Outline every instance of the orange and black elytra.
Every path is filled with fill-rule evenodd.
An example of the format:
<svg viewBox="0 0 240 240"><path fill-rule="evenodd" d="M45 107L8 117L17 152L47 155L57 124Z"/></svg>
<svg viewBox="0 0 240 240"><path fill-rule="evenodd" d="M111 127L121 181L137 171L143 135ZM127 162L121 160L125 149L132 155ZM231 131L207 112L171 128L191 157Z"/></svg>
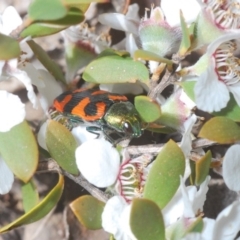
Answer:
<svg viewBox="0 0 240 240"><path fill-rule="evenodd" d="M87 127L88 131L95 133L96 129L103 131L106 137L110 139L107 132L117 132L123 134L123 138L128 138L137 137L141 136L142 132L141 125L141 121L140 117L133 104L129 102L126 96L119 94L112 93L94 88L95 89L91 89L84 88L71 91L67 91L58 96L53 102L53 106L54 112L66 117L68 120L68 128L71 129L74 125L70 123L79 123L86 122L99 127ZM53 119L57 119L54 115Z"/></svg>

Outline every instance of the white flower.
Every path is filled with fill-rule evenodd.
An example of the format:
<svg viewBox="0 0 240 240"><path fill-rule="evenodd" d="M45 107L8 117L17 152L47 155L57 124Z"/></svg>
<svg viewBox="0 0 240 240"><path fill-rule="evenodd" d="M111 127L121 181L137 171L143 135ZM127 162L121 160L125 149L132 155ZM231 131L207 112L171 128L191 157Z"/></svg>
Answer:
<svg viewBox="0 0 240 240"><path fill-rule="evenodd" d="M203 218L204 226L203 231L200 233L190 234L183 238L185 240L194 240L198 239L203 240L230 240L235 239L236 236L239 231L240 227L240 203L239 201L235 201L230 205L223 210L217 217L216 220L208 218Z"/></svg>
<svg viewBox="0 0 240 240"><path fill-rule="evenodd" d="M140 19L138 15L139 7L137 4L133 4L129 6L126 15L118 13L113 13L101 14L98 18L99 22L105 25L107 25L114 29L120 30L123 31L130 33L133 33L134 35L138 35L138 28Z"/></svg>
<svg viewBox="0 0 240 240"><path fill-rule="evenodd" d="M178 218L182 217L187 218L194 218L198 211L203 209L203 205L206 199L206 194L208 190L208 184L210 180L210 179L209 175L205 180L200 186L199 190L194 186L190 186L186 187L183 178L181 178L181 180L180 187L174 196L168 204L162 210L163 215L165 224L165 226L168 226L176 222Z"/></svg>
<svg viewBox="0 0 240 240"><path fill-rule="evenodd" d="M76 161L79 170L86 179L91 183L98 187L107 187L112 185L116 181L119 169L120 163L120 156L118 152L109 142L104 139L96 139L90 140L85 142L77 148L75 153Z"/></svg>
<svg viewBox="0 0 240 240"><path fill-rule="evenodd" d="M240 104L240 76L239 59L234 56L234 50L236 50L236 47L234 43L229 41L240 37L240 31L239 33L229 34L220 37L208 46L206 54L189 70L198 75L199 75L198 80L195 86L195 98L197 107L201 110L211 112L215 111L219 111L226 106L230 98L229 92L232 93L239 106Z"/></svg>
<svg viewBox="0 0 240 240"><path fill-rule="evenodd" d="M123 150L122 155L123 155L123 159L119 168L117 179L115 186L116 193L124 198L126 202L131 202L133 198L140 197L144 196L143 195L143 191L147 176L151 167L150 163L152 159L152 155L147 153L134 158L130 157L126 150Z"/></svg>
<svg viewBox="0 0 240 240"><path fill-rule="evenodd" d="M182 11L184 18L187 23L190 23L195 21L197 16L200 11L201 8L197 1L193 0L161 0L161 8L163 11L166 18L166 21L172 26L179 26L180 24L180 10Z"/></svg>
<svg viewBox="0 0 240 240"><path fill-rule="evenodd" d="M0 194L5 194L9 192L12 186L14 180L14 176L12 172L8 167L0 155Z"/></svg>
<svg viewBox="0 0 240 240"><path fill-rule="evenodd" d="M3 13L0 17L0 32L3 34L8 35L20 25L22 24L22 20L15 8L11 6L10 6L6 8Z"/></svg>
<svg viewBox="0 0 240 240"><path fill-rule="evenodd" d="M19 97L6 91L2 90L0 90L0 103L1 101L0 108L1 115L0 122L0 132L6 132L10 130L11 128L20 123L25 119L26 112L25 111L25 106L21 101Z"/></svg>
<svg viewBox="0 0 240 240"><path fill-rule="evenodd" d="M239 31L240 29L239 0L226 0L222 1L216 0L198 0L198 1L202 7L201 11L197 19L195 30L195 42L192 44L196 47L200 47L201 45L208 44L215 40L217 38L224 35L235 31Z"/></svg>
<svg viewBox="0 0 240 240"><path fill-rule="evenodd" d="M224 157L223 162L223 178L228 188L234 191L239 192L240 190L240 183L239 185L240 179L240 146L239 144L235 144L228 149Z"/></svg>
<svg viewBox="0 0 240 240"><path fill-rule="evenodd" d="M126 38L125 38L120 42L112 47L116 49L121 49L119 50L126 49L133 57L133 53L138 49L135 38L138 36L138 29L140 21L139 14L138 16L139 7L137 4L133 4L128 7L128 10L126 14L126 15L118 13L111 13L101 14L98 18L99 22L112 28L115 29L123 31L126 33Z"/></svg>
<svg viewBox="0 0 240 240"><path fill-rule="evenodd" d="M130 215L131 205L127 204L123 197L117 196L115 196L110 199L107 202L104 208L104 210L102 214L102 226L104 230L114 235L115 240L134 240L136 239L131 232L129 220L130 220Z"/></svg>

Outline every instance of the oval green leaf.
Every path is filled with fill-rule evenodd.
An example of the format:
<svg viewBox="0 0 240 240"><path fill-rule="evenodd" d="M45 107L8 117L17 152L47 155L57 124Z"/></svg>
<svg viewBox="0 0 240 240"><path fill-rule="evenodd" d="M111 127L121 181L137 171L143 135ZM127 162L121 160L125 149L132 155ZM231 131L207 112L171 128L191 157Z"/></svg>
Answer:
<svg viewBox="0 0 240 240"><path fill-rule="evenodd" d="M46 68L56 79L61 81L61 82L65 83L65 79L63 74L59 66L52 60L50 58L44 50L37 44L32 40L31 40L27 42L30 47L35 54L38 59Z"/></svg>
<svg viewBox="0 0 240 240"><path fill-rule="evenodd" d="M189 98L193 101L195 101L194 89L196 82L197 81L186 81L178 83L183 89Z"/></svg>
<svg viewBox="0 0 240 240"><path fill-rule="evenodd" d="M167 203L171 200L178 188L180 184L180 176L184 176L185 164L185 159L184 155L182 151L179 147L174 141L170 140L163 148L158 155L151 168L144 188L143 197L151 200L155 202L161 209L165 207Z"/></svg>
<svg viewBox="0 0 240 240"><path fill-rule="evenodd" d="M62 194L64 183L64 177L61 175L59 175L59 180L57 184L50 192L40 203L27 213L22 216L16 220L0 229L0 233L2 233L21 226L35 222L39 220L45 216L52 210L59 200Z"/></svg>
<svg viewBox="0 0 240 240"><path fill-rule="evenodd" d="M64 126L58 122L53 120L49 120L48 123L46 134L46 144L50 154L63 169L72 174L77 175L79 172L76 164L75 155L75 151L77 147L77 144L73 136L69 130Z"/></svg>
<svg viewBox="0 0 240 240"><path fill-rule="evenodd" d="M22 190L23 203L23 207L26 213L28 212L38 204L39 200L39 195L35 185L33 181L33 179L31 179L28 183L22 184L21 190Z"/></svg>
<svg viewBox="0 0 240 240"><path fill-rule="evenodd" d="M196 162L195 171L195 185L199 186L202 182L203 183L209 173L210 166L212 158L212 156L211 151L207 151L207 153L200 159Z"/></svg>
<svg viewBox="0 0 240 240"><path fill-rule="evenodd" d="M216 116L224 116L229 118L233 120L233 121L240 122L240 107L237 103L232 94L230 94L230 99L226 107L220 111L218 112L213 112L212 114Z"/></svg>
<svg viewBox="0 0 240 240"><path fill-rule="evenodd" d="M88 195L86 195L78 198L70 204L70 207L80 223L88 229L96 230L97 229L101 229L102 227L102 222L101 217L105 204L92 196Z"/></svg>
<svg viewBox="0 0 240 240"><path fill-rule="evenodd" d="M228 118L224 117L214 117L205 123L199 133L199 137L205 138L219 143L222 144L229 144L234 143L238 141L240 141L240 127L232 120Z"/></svg>
<svg viewBox="0 0 240 240"><path fill-rule="evenodd" d="M152 201L148 199L139 199L135 198L134 200L133 198L130 216L130 227L135 237L139 240L153 239L156 240L165 240L165 228L163 218L161 211L157 205L157 204Z"/></svg>
<svg viewBox="0 0 240 240"><path fill-rule="evenodd" d="M142 119L146 122L153 122L157 120L161 115L161 109L159 104L150 98L146 96L136 96L134 100L134 104Z"/></svg>
<svg viewBox="0 0 240 240"><path fill-rule="evenodd" d="M54 34L61 31L65 29L67 27L59 26L54 26L49 24L43 23L33 23L21 32L21 37L24 38L31 36L33 38L39 37L46 36L53 34Z"/></svg>
<svg viewBox="0 0 240 240"><path fill-rule="evenodd" d="M112 55L102 56L98 57L98 58L90 63L86 68L83 74L83 79L88 82L97 83L99 84L104 83L121 83L130 82L132 83L138 80L143 82L148 83L149 79L149 74L148 70L145 65L140 62L136 61L129 57L123 56L123 57L116 54L110 54Z"/></svg>
<svg viewBox="0 0 240 240"><path fill-rule="evenodd" d="M38 37L50 35L58 32L72 25L78 24L84 20L84 16L82 12L79 10L75 8L71 8L70 10L69 8L67 15L62 18L57 20L47 21L41 21L35 22L30 25L24 29L23 30L19 35L23 38L30 36L33 38Z"/></svg>
<svg viewBox="0 0 240 240"><path fill-rule="evenodd" d="M172 66L173 64L174 63L170 60L166 58L164 58L158 55L157 54L150 51L139 49L134 52L134 59L136 60L140 59L150 61L154 61L158 62L165 63L168 65Z"/></svg>
<svg viewBox="0 0 240 240"><path fill-rule="evenodd" d="M7 60L11 59L16 58L20 55L20 47L18 41L10 37L0 33L0 60Z"/></svg>
<svg viewBox="0 0 240 240"><path fill-rule="evenodd" d="M61 0L50 0L52 1L46 0L35 0L30 4L28 12L29 16L33 21L40 20L54 20L59 19L63 17L67 14L67 8L63 5Z"/></svg>
<svg viewBox="0 0 240 240"><path fill-rule="evenodd" d="M37 143L32 131L26 121L23 122L13 127L10 131L6 132L0 132L0 152L4 160L12 171L18 178L24 182L29 181L36 170L38 162L38 148Z"/></svg>

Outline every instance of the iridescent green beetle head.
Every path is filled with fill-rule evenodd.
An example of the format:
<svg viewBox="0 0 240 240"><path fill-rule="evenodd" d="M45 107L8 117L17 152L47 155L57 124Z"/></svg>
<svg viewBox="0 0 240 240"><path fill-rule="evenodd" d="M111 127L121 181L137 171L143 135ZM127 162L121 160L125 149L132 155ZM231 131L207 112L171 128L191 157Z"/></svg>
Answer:
<svg viewBox="0 0 240 240"><path fill-rule="evenodd" d="M107 112L104 117L104 119L108 125L110 127L114 129L119 132L123 133L127 136L136 138L141 136L143 131L142 132L141 125L141 119L133 104L130 102L120 102L118 103L114 103Z"/></svg>

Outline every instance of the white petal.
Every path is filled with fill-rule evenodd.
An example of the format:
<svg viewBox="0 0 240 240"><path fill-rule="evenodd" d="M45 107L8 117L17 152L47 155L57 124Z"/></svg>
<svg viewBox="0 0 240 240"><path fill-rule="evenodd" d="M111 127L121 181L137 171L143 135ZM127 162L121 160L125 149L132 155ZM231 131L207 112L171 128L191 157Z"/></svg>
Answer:
<svg viewBox="0 0 240 240"><path fill-rule="evenodd" d="M132 58L134 53L137 49L138 51L138 48L134 37L133 34L129 33L131 34L127 34L126 39L126 50L131 54Z"/></svg>
<svg viewBox="0 0 240 240"><path fill-rule="evenodd" d="M14 180L14 176L12 172L8 167L4 161L3 160L1 156L0 157L0 194L5 194L9 192L12 186Z"/></svg>
<svg viewBox="0 0 240 240"><path fill-rule="evenodd" d="M76 162L79 170L86 179L91 183L98 187L107 187L113 184L116 180L119 171L120 163L120 157L118 152L109 142L104 139L94 139L83 143L82 145L77 148L75 154L76 158Z"/></svg>
<svg viewBox="0 0 240 240"><path fill-rule="evenodd" d="M128 10L126 14L126 16L128 19L132 19L136 21L136 20L140 21L139 14L138 15L139 11L139 5L135 3L136 4L133 4L129 5Z"/></svg>
<svg viewBox="0 0 240 240"><path fill-rule="evenodd" d="M133 20L126 17L125 15L117 13L105 13L107 14L103 14L99 15L98 20L101 23L110 27L114 29L121 30L127 32L134 33L132 34L138 35L138 25L137 21L133 21Z"/></svg>
<svg viewBox="0 0 240 240"><path fill-rule="evenodd" d="M183 89L181 92L180 99L184 104L185 102L185 104L189 109L193 109L196 105L195 102L192 101L185 92Z"/></svg>
<svg viewBox="0 0 240 240"><path fill-rule="evenodd" d="M216 221L215 219L205 218L207 217L203 218L203 223L204 223L202 232L201 233L203 240L211 240L213 239L214 229L214 228Z"/></svg>
<svg viewBox="0 0 240 240"><path fill-rule="evenodd" d="M20 63L18 66L19 69L26 72L31 80L32 84L36 85L39 88L43 88L45 85L43 81L43 78L40 73L32 64L28 62L23 62L25 63Z"/></svg>
<svg viewBox="0 0 240 240"><path fill-rule="evenodd" d="M195 186L191 186L187 188L186 187L183 178L181 176L181 181L180 186L182 194L183 201L184 205L184 217L188 218L192 218L196 216L195 215L190 198L194 198L192 197L196 194L197 190Z"/></svg>
<svg viewBox="0 0 240 240"><path fill-rule="evenodd" d="M223 164L223 168L222 166L223 172L223 177L225 182L229 189L233 190L234 191L240 191L240 167L240 145L238 144L231 146L227 151L224 157Z"/></svg>
<svg viewBox="0 0 240 240"><path fill-rule="evenodd" d="M84 125L80 125L78 126L73 128L72 131L71 131L75 139L79 145L87 141L96 139L97 137L97 135L86 130L86 126ZM100 131L99 134L101 134Z"/></svg>
<svg viewBox="0 0 240 240"><path fill-rule="evenodd" d="M180 24L180 9L182 10L184 18L185 18L186 22L190 23L191 22L195 21L199 12L200 12L201 7L200 6L196 1L192 0L161 0L161 7L163 11L167 21L171 26L179 26Z"/></svg>
<svg viewBox="0 0 240 240"><path fill-rule="evenodd" d="M174 196L170 201L162 210L163 218L164 218L164 222L166 227L176 222L178 218L180 218L182 215L183 217L184 207L181 190L179 188L178 190Z"/></svg>
<svg viewBox="0 0 240 240"><path fill-rule="evenodd" d="M102 215L102 226L104 229L106 231L113 234L115 239L118 240L130 240L125 231L125 224L129 224L129 211L130 205L127 204L123 198L119 196L115 196L110 199L109 199L104 208Z"/></svg>
<svg viewBox="0 0 240 240"><path fill-rule="evenodd" d="M2 90L0 90L0 103L1 101L0 108L1 115L0 120L0 132L6 132L10 130L11 128L20 123L24 120L26 114L25 110L25 106L21 101L19 97L6 91Z"/></svg>
<svg viewBox="0 0 240 240"><path fill-rule="evenodd" d="M228 87L229 91L233 94L234 98L239 106L240 106L240 84L239 82L235 84L230 86L228 84Z"/></svg>
<svg viewBox="0 0 240 240"><path fill-rule="evenodd" d="M218 77L214 69L214 68L213 64L212 66L208 67L206 71L200 75L200 76L195 86L194 92L195 91L196 104L198 108L204 111L211 112L215 111L219 111L226 106L230 98L230 96L227 87L223 82L218 80Z"/></svg>
<svg viewBox="0 0 240 240"><path fill-rule="evenodd" d="M214 41L210 44L209 45L207 49L207 53L209 56L213 56L212 55L221 44L230 40L237 39L239 39L240 37L240 33L237 29L237 31L229 33L226 33L219 37Z"/></svg>
<svg viewBox="0 0 240 240"><path fill-rule="evenodd" d="M28 98L32 103L34 108L37 108L37 97L35 93L32 85L31 80L25 71L20 70L14 67L13 68L13 64L9 65L11 64L6 63L4 67L4 70L8 76L11 76L16 78L21 82L22 82L26 89L28 93L27 94Z"/></svg>
<svg viewBox="0 0 240 240"><path fill-rule="evenodd" d="M37 135L37 139L40 146L44 149L48 151L48 149L46 145L46 136L47 122L44 122L41 126Z"/></svg>
<svg viewBox="0 0 240 240"><path fill-rule="evenodd" d="M194 199L192 201L192 206L194 213L197 213L199 209L201 211L203 210L203 206L206 199L206 195L208 191L209 188L208 187L209 182L211 178L210 176L207 176L205 180L200 186L199 190L197 192L194 196Z"/></svg>
<svg viewBox="0 0 240 240"><path fill-rule="evenodd" d="M222 211L217 217L213 236L214 236L212 240L230 240L234 239L240 228L240 201L236 201Z"/></svg>
<svg viewBox="0 0 240 240"><path fill-rule="evenodd" d="M192 139L191 132L194 125L197 119L197 116L194 114L192 114L184 123L184 131L183 136L181 141L180 146L185 155L185 157L189 157L190 152L192 149Z"/></svg>
<svg viewBox="0 0 240 240"><path fill-rule="evenodd" d="M22 20L15 8L11 6L10 6L6 8L2 15L3 29L0 29L0 32L4 34L8 35L20 25L22 24Z"/></svg>

